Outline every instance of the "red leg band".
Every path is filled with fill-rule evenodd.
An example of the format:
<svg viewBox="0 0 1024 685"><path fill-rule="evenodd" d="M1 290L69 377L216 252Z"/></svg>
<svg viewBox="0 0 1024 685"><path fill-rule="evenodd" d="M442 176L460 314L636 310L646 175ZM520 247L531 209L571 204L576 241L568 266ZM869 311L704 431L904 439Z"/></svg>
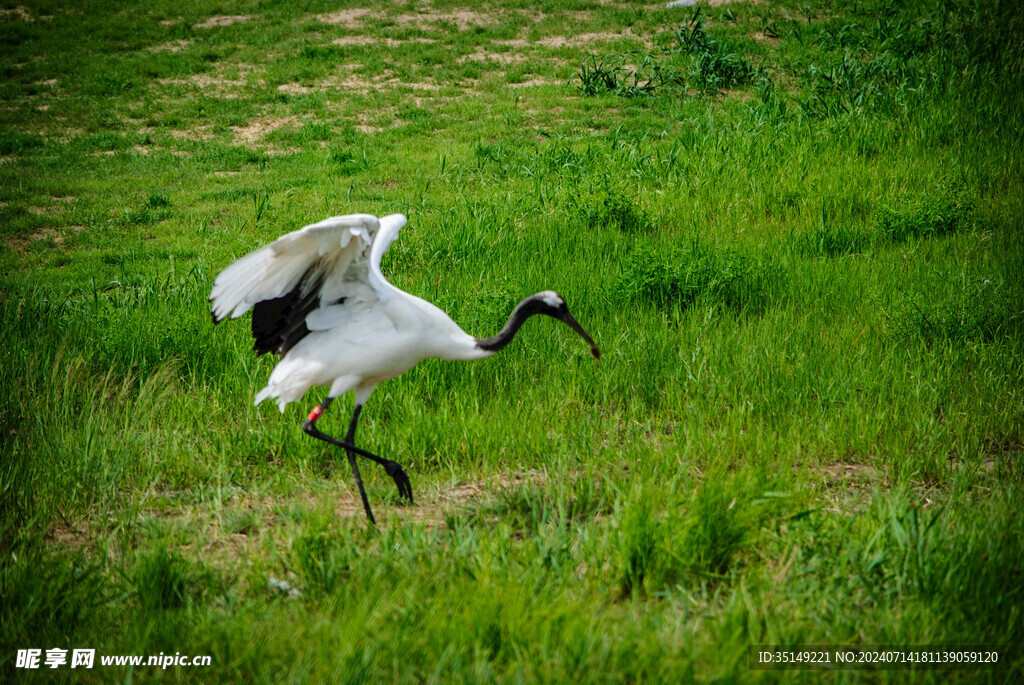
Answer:
<svg viewBox="0 0 1024 685"><path fill-rule="evenodd" d="M324 409L321 405L317 405L311 412L308 417L309 421L316 422L320 417L323 413Z"/></svg>

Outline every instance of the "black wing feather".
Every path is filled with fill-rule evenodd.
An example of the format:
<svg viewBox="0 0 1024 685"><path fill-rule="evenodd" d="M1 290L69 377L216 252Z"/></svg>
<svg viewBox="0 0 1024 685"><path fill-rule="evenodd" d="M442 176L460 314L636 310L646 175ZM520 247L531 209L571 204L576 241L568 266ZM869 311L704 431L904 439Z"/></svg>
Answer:
<svg viewBox="0 0 1024 685"><path fill-rule="evenodd" d="M310 267L292 290L281 297L260 301L254 305L252 320L252 334L255 341L254 349L259 356L272 352L283 356L310 332L305 322L307 316L320 306L320 290L326 276L317 263Z"/></svg>

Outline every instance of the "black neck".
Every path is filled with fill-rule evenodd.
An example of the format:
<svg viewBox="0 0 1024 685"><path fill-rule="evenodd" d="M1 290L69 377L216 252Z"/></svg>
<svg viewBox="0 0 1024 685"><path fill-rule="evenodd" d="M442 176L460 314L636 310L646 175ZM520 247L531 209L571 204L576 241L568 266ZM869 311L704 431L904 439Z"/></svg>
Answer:
<svg viewBox="0 0 1024 685"><path fill-rule="evenodd" d="M525 299L516 306L503 329L496 335L489 338L476 340L477 347L488 352L498 352L508 345L524 322L531 316L545 312L548 308L542 301L538 295L534 295Z"/></svg>

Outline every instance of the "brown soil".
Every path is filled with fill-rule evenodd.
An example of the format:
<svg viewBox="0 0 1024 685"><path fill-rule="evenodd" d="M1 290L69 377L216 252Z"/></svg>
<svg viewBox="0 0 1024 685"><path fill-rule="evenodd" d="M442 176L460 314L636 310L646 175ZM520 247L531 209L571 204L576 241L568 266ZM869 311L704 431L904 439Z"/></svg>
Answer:
<svg viewBox="0 0 1024 685"><path fill-rule="evenodd" d="M293 116L285 117L266 117L252 120L245 126L239 126L231 127L235 133L237 141L244 144L252 144L262 139L266 134L290 124L297 119Z"/></svg>
<svg viewBox="0 0 1024 685"><path fill-rule="evenodd" d="M229 16L218 16L212 17L194 26L197 28L210 28L230 25L236 23L244 22L250 20L252 17L248 15L233 15Z"/></svg>
<svg viewBox="0 0 1024 685"><path fill-rule="evenodd" d="M371 13L371 9L359 8L353 8L325 14L317 15L317 19L322 22L333 25L343 25L351 28L355 28L361 25L360 19L364 16Z"/></svg>
<svg viewBox="0 0 1024 685"><path fill-rule="evenodd" d="M191 40L182 39L155 46L152 46L147 49L151 52L179 52L187 48L191 44Z"/></svg>
<svg viewBox="0 0 1024 685"><path fill-rule="evenodd" d="M300 493L295 497L286 499L264 495L235 497L223 510L214 511L212 504L206 503L159 510L143 510L139 512L140 521L179 521L184 528L194 532L193 541L180 546L181 552L201 554L205 561L216 558L228 561L250 558L264 545L279 547L288 543L274 534L281 530L278 524L285 511L296 506L312 510L324 504L324 497ZM528 484L544 485L548 473L541 471L526 471L499 475L416 493L416 504L408 506L377 502L373 506L379 527L384 528L397 524L421 524L431 528L444 529L447 515L478 502L494 497L504 490ZM72 523L67 521L58 524L47 536L57 546L74 549L86 548L102 533L102 522L83 521ZM332 501L334 513L339 518L364 518L363 507L354 487L349 487ZM222 522L227 511L242 512L247 511L252 514L253 528L245 532L235 532L224 529Z"/></svg>

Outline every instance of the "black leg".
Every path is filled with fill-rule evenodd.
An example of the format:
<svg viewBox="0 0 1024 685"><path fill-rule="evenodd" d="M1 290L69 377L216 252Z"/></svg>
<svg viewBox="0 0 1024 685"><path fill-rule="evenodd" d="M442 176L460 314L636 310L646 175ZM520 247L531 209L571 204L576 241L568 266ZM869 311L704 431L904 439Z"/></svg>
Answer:
<svg viewBox="0 0 1024 685"><path fill-rule="evenodd" d="M355 454L351 449L346 449L346 454L356 482L365 511L371 523L376 525L365 491ZM352 444L360 408L361 407L357 406L344 443Z"/></svg>
<svg viewBox="0 0 1024 685"><path fill-rule="evenodd" d="M355 433L361 411L363 405L356 405L352 419L345 440L339 440L320 431L316 426L316 422L332 402L332 398L326 398L324 402L313 410L303 425L303 430L311 436L342 448L345 450L369 520L375 524L375 520L372 514L355 457L357 455L367 458L383 466L386 472L395 482L401 496L412 502L413 498L410 481L401 466L394 461L388 460L356 447L354 443Z"/></svg>
<svg viewBox="0 0 1024 685"><path fill-rule="evenodd" d="M404 497L412 504L413 496L409 479L402 468L397 462L385 459L371 453L363 451L355 447L354 441L356 428L363 405L356 405L345 442L349 449L360 455L370 459L383 466L388 476L392 477L399 491L400 496Z"/></svg>
<svg viewBox="0 0 1024 685"><path fill-rule="evenodd" d="M303 430L309 435L344 448L355 479L366 514L372 525L376 526L376 522L369 504L354 452L345 444L351 442L351 438L354 434L355 422L350 425L349 438L345 441L340 441L319 431L316 427L316 422L329 406L333 398L327 397L322 404L315 407L303 425ZM358 406L354 418L358 417Z"/></svg>

